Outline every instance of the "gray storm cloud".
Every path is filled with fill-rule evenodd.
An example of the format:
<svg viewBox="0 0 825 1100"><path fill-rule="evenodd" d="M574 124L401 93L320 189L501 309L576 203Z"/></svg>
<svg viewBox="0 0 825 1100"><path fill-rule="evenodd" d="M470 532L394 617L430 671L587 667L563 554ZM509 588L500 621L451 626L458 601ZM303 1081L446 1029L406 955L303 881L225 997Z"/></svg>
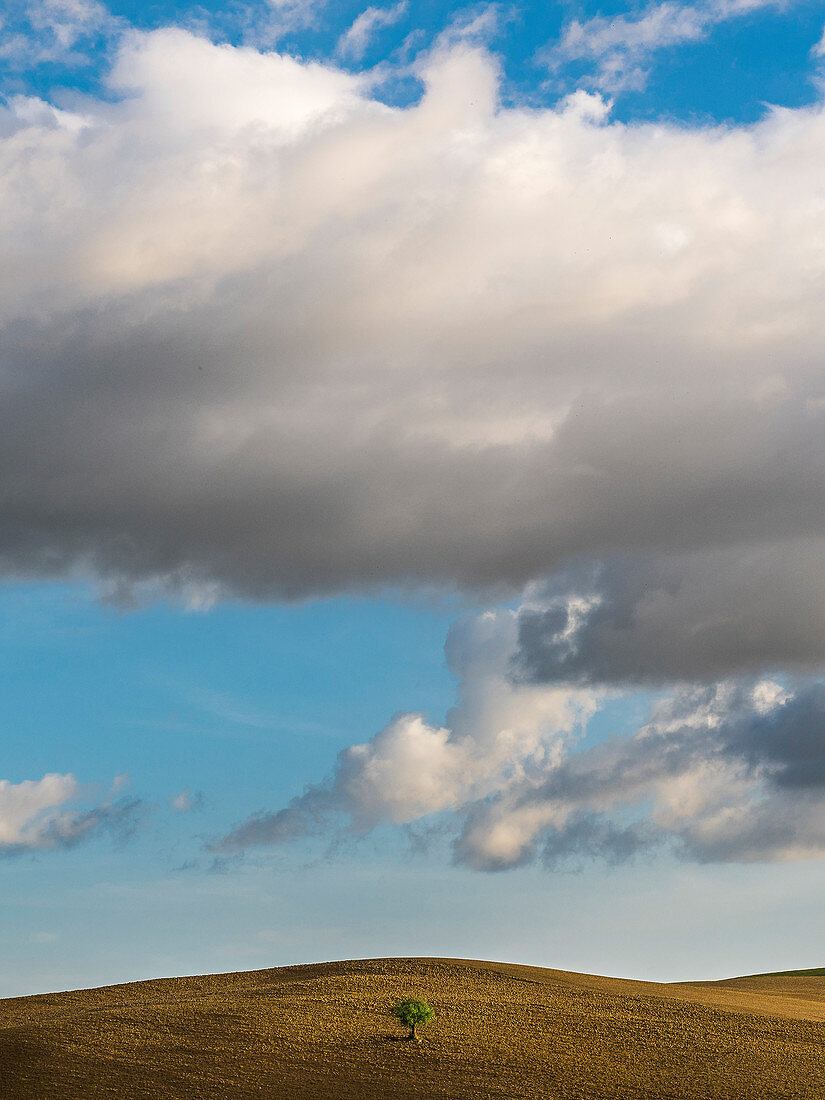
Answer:
<svg viewBox="0 0 825 1100"><path fill-rule="evenodd" d="M825 665L825 596L820 548L816 537L753 547L737 545L720 550L686 553L621 555L559 571L552 581L537 587L531 603L521 608L518 619L519 646L514 657L514 676L531 682L632 685L685 681L706 681L762 671L792 670L798 673L814 673Z"/></svg>
<svg viewBox="0 0 825 1100"><path fill-rule="evenodd" d="M689 552L698 559L738 546L781 574L788 556L806 555L812 575L824 557L825 392L822 383L825 214L815 195L825 167L825 115L820 107L771 113L757 126L702 128L612 122L602 100L580 93L547 110L500 107L495 65L484 52L458 40L420 61L424 98L408 108L389 108L372 98L366 77L167 30L124 38L110 77L111 103L84 98L57 106L19 97L3 112L0 304L0 567L7 576L94 576L115 599L174 592L195 603L229 595L266 599L413 584L511 591L577 561L649 553L665 575ZM719 583L720 610L737 596ZM792 603L806 595L786 576Z"/></svg>

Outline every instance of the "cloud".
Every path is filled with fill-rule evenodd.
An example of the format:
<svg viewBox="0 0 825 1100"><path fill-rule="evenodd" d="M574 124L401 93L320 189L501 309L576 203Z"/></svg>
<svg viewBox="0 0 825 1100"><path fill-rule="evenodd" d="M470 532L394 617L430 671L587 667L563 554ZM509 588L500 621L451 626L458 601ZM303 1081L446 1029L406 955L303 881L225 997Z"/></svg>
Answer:
<svg viewBox="0 0 825 1100"><path fill-rule="evenodd" d="M825 664L825 597L821 588L822 560L819 540L801 538L754 548L737 544L719 551L625 555L577 565L534 588L518 616L519 646L514 661L514 675L533 683L653 685L677 681L703 681L782 670L813 674Z"/></svg>
<svg viewBox="0 0 825 1100"><path fill-rule="evenodd" d="M170 807L177 813L183 813L196 810L201 809L203 805L203 796L201 792L194 792L190 789L185 789L169 799Z"/></svg>
<svg viewBox="0 0 825 1100"><path fill-rule="evenodd" d="M106 8L95 0L36 0L27 4L28 17L33 27L38 31L50 33L53 38L55 51L59 53L71 50L79 40L100 30L112 21Z"/></svg>
<svg viewBox="0 0 825 1100"><path fill-rule="evenodd" d="M210 23L229 24L236 32L239 22L244 28L243 36L245 44L259 48L269 49L290 34L311 28L316 28L326 0L266 0L262 5L252 5L229 12L211 11L205 16Z"/></svg>
<svg viewBox="0 0 825 1100"><path fill-rule="evenodd" d="M134 831L145 809L139 799L125 797L111 798L124 785L117 780L108 796L94 799L94 804L89 806L94 791L80 784L73 775L51 773L38 780L27 780L16 784L0 779L0 857L34 851L71 848L102 833L110 833L120 840L127 837Z"/></svg>
<svg viewBox="0 0 825 1100"><path fill-rule="evenodd" d="M707 862L783 861L825 857L825 688L815 681L789 693L773 683L764 681L682 689L658 705L651 720L631 737L611 739L584 752L572 753L539 784L511 788L471 811L457 844L458 859L483 869L501 869L540 856L552 866L569 856L599 856L615 861L665 842L686 858Z"/></svg>
<svg viewBox="0 0 825 1100"><path fill-rule="evenodd" d="M111 15L106 8L95 0L15 0L9 0L0 27L0 58L9 66L13 68L57 62L64 64L86 65L89 60L86 48L90 42L113 35L122 27L122 22Z"/></svg>
<svg viewBox="0 0 825 1100"><path fill-rule="evenodd" d="M369 7L364 10L341 37L337 45L336 51L340 56L357 61L362 58L376 33L400 20L406 14L407 8L406 0L402 0L389 8Z"/></svg>
<svg viewBox="0 0 825 1100"><path fill-rule="evenodd" d="M825 857L825 683L807 677L784 686L775 680L744 675L712 684L680 684L653 704L651 715L636 731L582 746L585 723L609 698L602 689L514 681L511 672L521 645L521 611L499 611L462 620L452 628L445 648L449 665L459 680L458 702L439 726L417 714L399 713L367 743L354 745L341 752L332 774L281 809L254 815L212 846L219 855L241 853L251 846L279 846L310 835L366 835L380 826L422 826L452 832L455 862L481 871L500 871L540 860L546 867L575 866L595 858L615 864L660 849L699 862L782 861Z"/></svg>
<svg viewBox="0 0 825 1100"><path fill-rule="evenodd" d="M823 172L825 117L821 107L771 113L757 126L698 129L612 122L602 99L580 92L553 108L525 110L497 103L497 67L484 50L463 40L444 44L418 63L427 89L420 103L401 109L374 101L364 78L322 64L213 43L179 29L125 37L103 102L90 97L59 110L33 100L13 101L0 120L3 199L0 362L0 569L5 577L93 575L111 600L174 595L197 607L221 598L274 599L413 586L510 593L576 565L639 556L665 575L689 553L715 561L735 546L778 576L805 551L811 575L825 558L822 358L823 214L815 191ZM734 567L718 601L738 599Z"/></svg>
<svg viewBox="0 0 825 1100"><path fill-rule="evenodd" d="M703 3L687 4L666 0L662 3L650 5L639 13L606 16L598 15L584 21L572 20L566 27L558 44L545 52L544 57L554 68L573 61L587 61L595 64L596 70L590 81L592 86L609 93L640 89L645 86L648 75L646 66L657 51L706 38L712 29L721 23L766 9L780 9L787 6L788 0L707 0Z"/></svg>
<svg viewBox="0 0 825 1100"><path fill-rule="evenodd" d="M3 221L0 225L0 571L5 578L93 576L104 598L121 603L169 595L199 607L227 597L262 600L414 587L524 597L520 609L492 612L457 624L446 645L460 698L443 723L403 711L370 739L344 750L328 776L284 808L261 811L215 845L224 854L341 827L356 834L443 817L456 832L456 859L483 870L602 857L614 861L664 844L694 859L790 859L822 854L820 744L825 490L823 354L825 110L772 110L754 127L616 123L603 99L582 91L543 110L500 105L497 63L465 33L448 34L417 65L426 90L419 104L393 109L375 99L365 76L172 29L123 37L104 96L57 104L14 96L0 114ZM88 797L70 775L0 787L4 852L63 846L135 819L136 804ZM589 749L576 748L581 725L606 694L642 684L672 693L640 731ZM599 57L664 41L693 13L724 10L671 5L660 26L603 28Z"/></svg>
<svg viewBox="0 0 825 1100"><path fill-rule="evenodd" d="M528 774L542 774L546 768L561 760L566 743L577 734L595 707L593 694L513 684L508 671L515 640L515 613L501 610L461 621L452 628L446 648L450 668L460 679L459 701L442 726L431 725L421 714L399 713L369 742L349 747L340 754L334 773L326 782L312 786L283 810L255 815L215 845L218 851L237 851L253 845L274 845L328 828L337 819L345 819L349 830L360 836L383 824L405 825L437 813L459 811L469 803L493 795Z"/></svg>

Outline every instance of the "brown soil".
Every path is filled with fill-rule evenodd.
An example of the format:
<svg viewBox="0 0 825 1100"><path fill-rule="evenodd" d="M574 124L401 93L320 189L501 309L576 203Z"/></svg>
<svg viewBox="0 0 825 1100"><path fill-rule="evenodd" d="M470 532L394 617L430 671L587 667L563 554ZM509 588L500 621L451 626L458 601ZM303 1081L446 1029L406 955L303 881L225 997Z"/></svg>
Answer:
<svg viewBox="0 0 825 1100"><path fill-rule="evenodd" d="M388 1100L414 1098L581 1098L748 1098L825 1097L825 976L764 976L709 983L668 985L630 981L507 964L435 959L384 959L298 966L236 974L157 980L88 990L0 1001L0 1096L5 1100L50 1100L54 1098L193 1098L212 1100L247 1097ZM438 1018L422 1032L422 1043L405 1042L405 1030L388 1015L389 1005L406 996L424 997L435 1008Z"/></svg>

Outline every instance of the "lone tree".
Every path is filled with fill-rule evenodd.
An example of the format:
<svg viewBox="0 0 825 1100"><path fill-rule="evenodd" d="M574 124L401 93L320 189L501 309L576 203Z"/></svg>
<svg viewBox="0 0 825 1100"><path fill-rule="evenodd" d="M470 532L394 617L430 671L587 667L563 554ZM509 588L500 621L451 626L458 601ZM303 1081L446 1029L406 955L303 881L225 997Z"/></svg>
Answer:
<svg viewBox="0 0 825 1100"><path fill-rule="evenodd" d="M435 1017L435 1012L426 1001L410 998L395 1004L390 1010L391 1014L403 1025L410 1028L409 1040L419 1041L416 1031L417 1025L425 1025L431 1022Z"/></svg>

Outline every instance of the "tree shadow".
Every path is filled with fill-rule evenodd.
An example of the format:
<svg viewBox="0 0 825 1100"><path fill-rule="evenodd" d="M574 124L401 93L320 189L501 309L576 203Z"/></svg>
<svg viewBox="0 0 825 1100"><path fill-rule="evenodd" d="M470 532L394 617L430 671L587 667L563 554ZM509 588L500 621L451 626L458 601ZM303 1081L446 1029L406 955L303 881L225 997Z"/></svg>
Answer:
<svg viewBox="0 0 825 1100"><path fill-rule="evenodd" d="M426 1040L421 1037L412 1038L411 1036L385 1035L377 1039L377 1042L383 1045L387 1043L409 1045L423 1054Z"/></svg>

